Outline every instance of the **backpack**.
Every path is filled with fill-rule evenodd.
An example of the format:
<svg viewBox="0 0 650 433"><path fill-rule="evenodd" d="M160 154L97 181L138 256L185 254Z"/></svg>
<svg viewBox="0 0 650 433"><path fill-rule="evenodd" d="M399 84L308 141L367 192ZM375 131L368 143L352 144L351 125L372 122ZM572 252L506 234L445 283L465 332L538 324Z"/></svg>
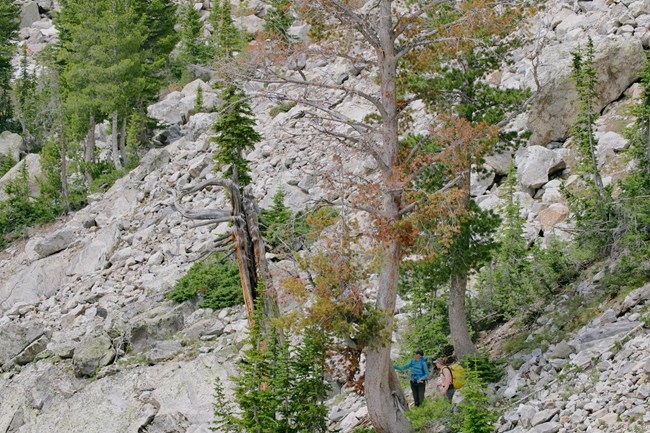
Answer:
<svg viewBox="0 0 650 433"><path fill-rule="evenodd" d="M453 364L448 367L452 376L452 384L455 389L461 389L464 384L465 374L464 370L462 366L458 364Z"/></svg>

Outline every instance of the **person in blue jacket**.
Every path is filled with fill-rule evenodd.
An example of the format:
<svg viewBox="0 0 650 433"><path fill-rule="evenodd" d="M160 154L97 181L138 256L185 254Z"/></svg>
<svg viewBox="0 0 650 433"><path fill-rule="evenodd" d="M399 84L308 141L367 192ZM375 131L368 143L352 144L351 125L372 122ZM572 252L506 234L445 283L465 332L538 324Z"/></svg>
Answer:
<svg viewBox="0 0 650 433"><path fill-rule="evenodd" d="M394 365L394 368L399 371L410 369L411 370L410 381L411 388L414 398L415 406L420 406L424 399L426 384L426 380L429 375L427 364L427 359L423 355L423 350L416 350L414 356L415 357L406 364L402 366Z"/></svg>

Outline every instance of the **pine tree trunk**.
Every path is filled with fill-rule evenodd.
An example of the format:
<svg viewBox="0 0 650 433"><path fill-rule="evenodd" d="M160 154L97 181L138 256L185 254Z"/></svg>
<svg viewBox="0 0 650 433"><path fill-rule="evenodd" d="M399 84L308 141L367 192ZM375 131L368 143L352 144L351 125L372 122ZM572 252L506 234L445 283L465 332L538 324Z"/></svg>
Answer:
<svg viewBox="0 0 650 433"><path fill-rule="evenodd" d="M84 148L84 152L85 174L84 174L87 187L93 180L92 175L89 169L90 164L94 163L94 153L96 145L95 138L95 132L96 122L95 118L93 114L91 114L89 120L89 131L86 138Z"/></svg>
<svg viewBox="0 0 650 433"><path fill-rule="evenodd" d="M66 212L68 213L71 211L71 207L69 199L67 177L67 145L65 137L65 128L64 121L63 104L60 91L59 76L58 71L54 70L54 80L56 103L58 105L59 141L60 162L61 170L60 177L62 198Z"/></svg>
<svg viewBox="0 0 650 433"><path fill-rule="evenodd" d="M391 225L399 221L401 206L401 193L399 188L393 188L398 167L398 118L396 92L396 72L397 62L390 0L380 0L380 20L378 32L381 48L376 50L381 79L381 101L385 111L382 121L382 156L384 167L382 175L383 203L383 218ZM406 408L406 402L390 358L391 342L379 340L368 345L364 389L370 419L377 433L406 433L410 431L408 420L404 417L403 412ZM384 329L392 330L401 260L401 250L399 242L395 237L384 241L382 264L379 279L376 306L383 313Z"/></svg>
<svg viewBox="0 0 650 433"><path fill-rule="evenodd" d="M119 146L120 152L124 166L128 166L129 160L126 148L127 130L127 120L126 115L122 121L122 125L120 135Z"/></svg>
<svg viewBox="0 0 650 433"><path fill-rule="evenodd" d="M450 289L448 307L448 315L452 341L455 354L458 359L462 359L465 355L476 353L476 349L471 339L468 328L468 322L465 303L466 290L467 290L468 270L464 263L457 263L451 277ZM462 205L467 213L471 212L470 208L471 204L471 161L469 155L467 155L466 167L463 174L462 183L460 186L464 193L463 201ZM470 249L469 231L458 240L457 250L462 251L462 254Z"/></svg>
<svg viewBox="0 0 650 433"><path fill-rule="evenodd" d="M448 317L455 354L458 359L462 359L466 355L476 353L476 349L472 341L468 330L466 309L465 304L465 299L467 284L467 273L452 274L448 305Z"/></svg>
<svg viewBox="0 0 650 433"><path fill-rule="evenodd" d="M366 351L366 370L364 388L366 401L370 418L376 433L409 433L408 423L403 413L408 407L400 384L390 358L390 342L383 342L379 341L369 345ZM396 295L396 289L399 273L399 266L401 255L399 243L395 241L390 241L383 260L379 283L377 306L380 310L386 312L384 319L384 329L392 329Z"/></svg>
<svg viewBox="0 0 650 433"><path fill-rule="evenodd" d="M118 141L119 130L118 129L118 112L114 111L112 115L112 138L111 147L113 162L117 170L122 169L122 165L120 157Z"/></svg>

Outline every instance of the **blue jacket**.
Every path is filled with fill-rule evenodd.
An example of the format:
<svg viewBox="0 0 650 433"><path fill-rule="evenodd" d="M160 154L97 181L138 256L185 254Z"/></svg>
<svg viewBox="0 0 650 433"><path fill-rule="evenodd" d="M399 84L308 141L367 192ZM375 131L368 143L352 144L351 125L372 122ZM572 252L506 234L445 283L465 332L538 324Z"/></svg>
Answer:
<svg viewBox="0 0 650 433"><path fill-rule="evenodd" d="M429 375L429 371L427 365L427 358L423 356L419 361L414 358L410 360L407 364L401 366L393 365L396 370L402 371L410 368L411 370L410 382L416 382L419 380L426 380Z"/></svg>

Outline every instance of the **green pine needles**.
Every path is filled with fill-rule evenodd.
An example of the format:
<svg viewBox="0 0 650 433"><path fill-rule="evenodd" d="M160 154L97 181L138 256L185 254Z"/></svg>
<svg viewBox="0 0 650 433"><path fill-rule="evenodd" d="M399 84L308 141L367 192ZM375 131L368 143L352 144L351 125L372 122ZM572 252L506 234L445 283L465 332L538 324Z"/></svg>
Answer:
<svg viewBox="0 0 650 433"><path fill-rule="evenodd" d="M476 303L481 305L481 309L490 313L483 322L494 323L509 319L518 313L524 308L532 303L532 288L530 282L530 260L527 242L524 236L524 228L525 218L521 216L519 202L515 194L517 181L515 166L511 164L504 186L505 204L502 209L503 220L498 237L499 244L490 263L479 272L479 290L481 294L481 300Z"/></svg>
<svg viewBox="0 0 650 433"><path fill-rule="evenodd" d="M262 209L260 217L260 225L261 233L273 253L280 254L291 255L295 252L303 248L307 242L308 235L312 229L307 221L306 213L300 212L294 214L288 206L284 203L286 195L284 189L280 188L273 197L273 205L268 209Z"/></svg>
<svg viewBox="0 0 650 433"><path fill-rule="evenodd" d="M181 35L181 46L178 59L182 65L199 64L206 64L210 58L210 48L203 37L203 26L200 20L201 17L199 12L194 6L194 1L189 1L180 7L181 15L180 21L182 26Z"/></svg>
<svg viewBox="0 0 650 433"><path fill-rule="evenodd" d="M230 0L213 0L213 8L210 16L210 20L214 29L212 37L212 44L214 48L213 54L216 59L225 59L232 58L236 52L240 51L245 43L241 33L235 26L233 21Z"/></svg>
<svg viewBox="0 0 650 433"><path fill-rule="evenodd" d="M21 7L12 0L0 0L0 129L5 130L10 128L10 120L12 116L12 107L10 95L10 83L13 72L13 68L11 61L16 48L16 44L12 43L15 39L19 28Z"/></svg>
<svg viewBox="0 0 650 433"><path fill-rule="evenodd" d="M166 298L179 302L194 299L198 297L203 298L198 307L217 309L243 304L243 297L238 266L236 262L226 258L220 254L214 254L207 259L193 265L185 276L178 281L173 289L165 294Z"/></svg>
<svg viewBox="0 0 650 433"><path fill-rule="evenodd" d="M613 216L611 188L605 188L599 166L594 129L598 114L595 109L595 103L597 96L597 73L594 66L594 48L593 41L589 37L586 49L579 49L573 53L573 76L578 94L579 110L572 132L575 139L580 160L578 169L586 186L578 191L566 191L569 204L576 217L576 225L579 230L578 240L584 246L592 250L596 258L606 255L611 249L613 242L613 230L615 225Z"/></svg>
<svg viewBox="0 0 650 433"><path fill-rule="evenodd" d="M244 156L245 152L253 150L255 144L263 138L254 128L256 122L252 109L246 101L244 92L234 85L229 85L223 90L221 97L224 102L221 109L222 115L212 127L216 135L211 141L217 145L213 155L217 170L224 169L224 178L230 179L234 177L241 188L251 183L252 179L250 175L250 163Z"/></svg>
<svg viewBox="0 0 650 433"><path fill-rule="evenodd" d="M262 331L259 316L248 340L250 348L245 351L238 376L231 378L235 381L234 404L227 399L221 382L217 381L215 388L215 419L211 430L223 433L327 433L327 407L323 401L330 389L324 379L325 367L325 352L330 340L322 329L306 329L300 343L292 344L272 324L269 330Z"/></svg>

